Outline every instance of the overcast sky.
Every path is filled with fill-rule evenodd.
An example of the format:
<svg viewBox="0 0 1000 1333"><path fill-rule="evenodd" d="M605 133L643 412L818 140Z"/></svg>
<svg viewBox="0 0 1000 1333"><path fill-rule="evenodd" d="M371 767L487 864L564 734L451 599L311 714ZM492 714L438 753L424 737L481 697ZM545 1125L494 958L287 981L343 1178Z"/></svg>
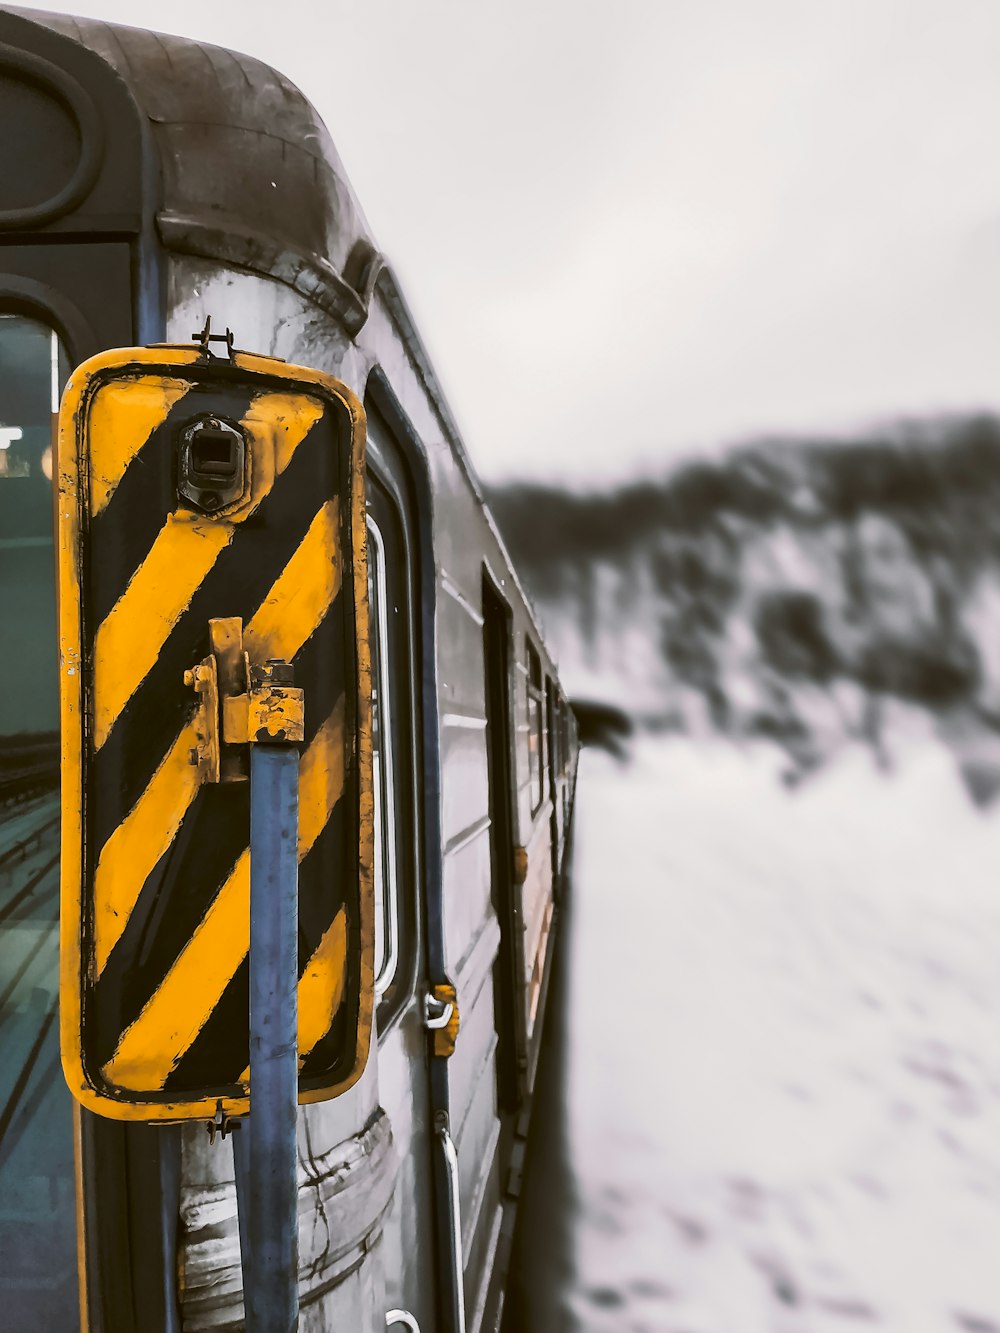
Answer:
<svg viewBox="0 0 1000 1333"><path fill-rule="evenodd" d="M612 7L565 0L211 0L71 0L48 7L181 33L253 53L288 73L317 106L331 130L379 243L395 267L477 466L488 479L528 474L588 482L617 478L749 435L796 430L832 431L877 418L1000 404L1000 4L989 0L624 0ZM520 386L517 414L508 390Z"/></svg>

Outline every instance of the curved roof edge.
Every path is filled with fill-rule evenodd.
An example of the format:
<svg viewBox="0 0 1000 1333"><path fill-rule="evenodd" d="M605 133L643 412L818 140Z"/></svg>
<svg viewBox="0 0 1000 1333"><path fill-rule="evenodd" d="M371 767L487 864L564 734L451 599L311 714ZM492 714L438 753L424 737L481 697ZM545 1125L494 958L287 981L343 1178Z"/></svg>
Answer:
<svg viewBox="0 0 1000 1333"><path fill-rule="evenodd" d="M257 59L187 39L99 21L4 5L13 14L65 35L104 59L119 74L148 121L159 161L161 181L156 219L163 245L171 249L218 260L270 276L317 302L354 337L365 323L382 260L326 126L308 100L290 80Z"/></svg>

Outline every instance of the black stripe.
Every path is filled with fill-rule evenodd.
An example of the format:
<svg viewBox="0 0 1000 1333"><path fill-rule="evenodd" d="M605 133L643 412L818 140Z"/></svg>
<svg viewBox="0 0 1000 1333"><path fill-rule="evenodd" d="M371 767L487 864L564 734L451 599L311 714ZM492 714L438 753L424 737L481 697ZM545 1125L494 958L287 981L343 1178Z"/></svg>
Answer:
<svg viewBox="0 0 1000 1333"><path fill-rule="evenodd" d="M355 1036L358 1019L358 983L356 979L345 990L344 999L328 1031L303 1062L300 1072L299 1083L300 1090L305 1091L330 1086L346 1077L353 1067L355 1054Z"/></svg>
<svg viewBox="0 0 1000 1333"><path fill-rule="evenodd" d="M346 694L348 682L355 675L344 646L349 646L352 621L347 596L343 589L328 614L300 650L294 659L295 681L304 690L305 732L307 746L331 714L339 698Z"/></svg>
<svg viewBox="0 0 1000 1333"><path fill-rule="evenodd" d="M345 775L344 789L327 822L299 867L299 977L305 968L343 902L343 885L357 881L352 813L357 805L352 764ZM205 1025L179 1061L164 1086L176 1097L201 1088L208 1082L235 1082L248 1064L248 1036L249 974L245 965L238 969ZM315 677L315 688L307 691L307 711L309 693L322 705L314 711L307 735L309 741L324 723L344 688L337 665L343 666L343 655L329 655L329 644L324 644L323 630L332 618L328 616L296 661L296 679ZM324 674L317 669L325 661L334 666L326 674L328 698L319 698ZM348 935L351 910L348 905Z"/></svg>
<svg viewBox="0 0 1000 1333"><path fill-rule="evenodd" d="M353 1066L360 1001L360 962L361 956L360 923L357 906L359 877L357 812L358 800L356 765L352 764L343 795L324 833L329 833L336 846L329 847L321 869L324 876L332 876L336 894L347 901L347 929L344 992L342 1002L327 1034L318 1042L304 1062L300 1074L300 1088L306 1089L329 1086L347 1076ZM308 925L316 929L319 923L312 920L312 899L323 897L321 884L310 883L304 898L300 890L300 919L306 912ZM329 899L327 923L332 920L338 905Z"/></svg>
<svg viewBox="0 0 1000 1333"><path fill-rule="evenodd" d="M249 783L203 785L185 817L176 836L147 879L127 923L87 1001L85 1030L88 1054L98 1069L111 1059L123 1033L136 1020L201 922L246 845L249 819Z"/></svg>
<svg viewBox="0 0 1000 1333"><path fill-rule="evenodd" d="M138 1017L214 901L219 888L248 844L249 814L248 783L201 787L171 844L144 883L125 927L110 955L96 987L93 1002L95 1051L103 1053L102 1065L109 1059L122 1032ZM307 743L313 739L344 690L344 654L337 651L342 636L337 616L327 616L295 659L297 678L307 683L306 700Z"/></svg>
<svg viewBox="0 0 1000 1333"><path fill-rule="evenodd" d="M89 845L96 853L136 802L190 714L193 695L183 684L183 670L208 653L207 622L210 616L235 615L248 622L300 544L317 511L317 496L341 495L340 553L344 574L342 590L326 618L296 656L296 681L306 692L306 735L311 740L344 692L347 751L352 753L356 708L347 457L328 416L311 430L260 509L236 529L233 542L209 573L92 765L90 774ZM173 843L151 875L95 989L85 988L86 1067L96 1074L111 1057L123 1033L140 1014L204 916L248 840L247 786L203 787ZM355 811L355 818L334 817L303 864L299 895L303 902L300 950L304 967L339 906L339 889L356 881L356 793L351 763L338 811ZM209 1077L215 1087L224 1068L232 1085L247 1062L247 992L243 966L236 973L198 1038L173 1071L160 1101L188 1089L199 1098ZM91 562L99 565L102 552L91 550ZM358 983L349 984L348 1003ZM349 939L357 924L348 922Z"/></svg>
<svg viewBox="0 0 1000 1333"><path fill-rule="evenodd" d="M101 848L138 800L190 713L193 695L183 682L183 671L208 654L208 619L221 616L239 616L245 623L250 620L300 544L317 510L316 496L334 493L336 478L330 477L323 448L325 432L321 423L308 435L258 511L237 527L231 545L223 551L164 644L157 660L125 707L101 750L92 759L89 790L96 795L91 810L92 847ZM92 564L101 562L102 552L95 549Z"/></svg>
<svg viewBox="0 0 1000 1333"><path fill-rule="evenodd" d="M198 1098L206 1088L219 1089L217 1095L239 1095L237 1085L239 1078L249 1061L249 958L245 956L202 1030L166 1079L163 1090L176 1099Z"/></svg>
<svg viewBox="0 0 1000 1333"><path fill-rule="evenodd" d="M299 868L299 971L301 975L342 905L348 906L348 936L354 911L350 901L354 894L344 892L345 886L356 884L355 858L356 831L353 806L354 785L351 777L329 819Z"/></svg>
<svg viewBox="0 0 1000 1333"><path fill-rule="evenodd" d="M239 420L245 416L256 394L247 389L221 391L196 384L170 411L131 460L115 492L103 510L91 519L89 538L92 550L101 556L91 564L90 590L92 623L98 626L112 609L149 552L166 519L177 506L176 457L179 432L188 421L207 411Z"/></svg>
<svg viewBox="0 0 1000 1333"><path fill-rule="evenodd" d="M342 885L356 883L351 819L353 784L344 793L323 830L299 868L299 908L298 975L300 978L343 902ZM249 966L245 958L203 1028L166 1080L164 1089L175 1097L198 1096L207 1085L235 1085L249 1060L248 1032ZM358 977L349 975L358 955L348 950L345 983L345 1003L347 1008L358 987ZM348 935L350 939L351 909L348 905Z"/></svg>

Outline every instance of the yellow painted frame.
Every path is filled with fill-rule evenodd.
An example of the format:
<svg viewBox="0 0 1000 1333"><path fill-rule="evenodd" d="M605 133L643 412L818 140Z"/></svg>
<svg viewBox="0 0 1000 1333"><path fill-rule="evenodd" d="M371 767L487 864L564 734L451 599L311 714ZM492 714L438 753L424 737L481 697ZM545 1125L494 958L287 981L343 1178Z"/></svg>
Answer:
<svg viewBox="0 0 1000 1333"><path fill-rule="evenodd" d="M83 855L85 837L83 771L87 717L83 670L83 615L80 574L83 513L88 503L89 471L84 444L90 404L99 387L116 378L161 370L176 377L179 371L197 368L200 383L214 365L268 381L270 386L311 392L324 401L347 409L351 425L349 476L357 681L358 845L360 940L360 997L354 1062L351 1074L333 1087L299 1093L299 1104L326 1101L346 1091L362 1076L369 1055L374 1009L374 818L370 628L368 598L365 480L366 421L362 401L341 381L323 372L252 354L234 351L231 361L209 359L199 347L155 346L105 351L77 366L66 385L60 407L57 442L57 547L61 745L60 1042L63 1071L72 1095L88 1110L114 1120L160 1122L213 1118L219 1098L182 1102L133 1103L107 1097L86 1077L82 1055L81 979L84 960L80 941L84 910ZM223 1110L231 1116L248 1113L250 1097L222 1098Z"/></svg>

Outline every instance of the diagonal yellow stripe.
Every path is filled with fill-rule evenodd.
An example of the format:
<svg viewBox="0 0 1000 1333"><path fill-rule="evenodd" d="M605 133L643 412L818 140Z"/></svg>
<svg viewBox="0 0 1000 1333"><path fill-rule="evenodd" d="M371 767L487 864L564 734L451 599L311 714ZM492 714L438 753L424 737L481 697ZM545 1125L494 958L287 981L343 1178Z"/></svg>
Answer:
<svg viewBox="0 0 1000 1333"><path fill-rule="evenodd" d="M171 843L200 785L199 768L190 762L190 751L197 743L197 728L193 719L182 730L140 799L104 845L96 868L93 893L95 957L97 976L101 974L111 952L121 935L146 880Z"/></svg>
<svg viewBox="0 0 1000 1333"><path fill-rule="evenodd" d="M200 1032L248 950L249 922L249 850L244 851L189 941L138 1018L123 1035L115 1053L102 1072L111 1085L138 1091L160 1090L170 1072Z"/></svg>
<svg viewBox="0 0 1000 1333"><path fill-rule="evenodd" d="M162 646L221 553L231 540L235 529L228 523L171 514L157 537L149 554L97 631L94 656L94 748L99 751L128 700L156 661Z"/></svg>
<svg viewBox="0 0 1000 1333"><path fill-rule="evenodd" d="M315 516L303 540L246 628L243 642L252 662L261 663L270 658L290 660L322 621L339 589L341 581L341 563L339 551L339 502L335 497L323 505Z"/></svg>
<svg viewBox="0 0 1000 1333"><path fill-rule="evenodd" d="M255 399L244 419L244 424L255 438L270 437L273 445L276 473L280 476L291 461L296 449L310 429L323 415L323 403L318 398L304 394L281 393L277 394L263 394Z"/></svg>
<svg viewBox="0 0 1000 1333"><path fill-rule="evenodd" d="M342 907L325 933L300 980L298 988L298 1052L300 1064L327 1032L343 998L347 942L346 910Z"/></svg>
<svg viewBox="0 0 1000 1333"><path fill-rule="evenodd" d="M305 1059L328 1031L343 999L344 989L347 940L346 927L346 910L342 907L325 933L298 983L298 1057L300 1069ZM245 1085L249 1085L250 1069L247 1065L238 1081Z"/></svg>
<svg viewBox="0 0 1000 1333"><path fill-rule="evenodd" d="M102 850L95 880L95 947L98 976L125 927L145 880L169 845L198 789L197 770L187 761L188 752L194 745L193 724L187 725L141 798ZM321 508L293 556L247 627L245 642L257 661L294 657L325 614L341 583L337 551L339 507L334 499ZM343 777L317 771L314 781L304 776L300 798L300 850L305 839L310 846L325 825L333 805L328 798L335 785L338 796ZM301 761L304 766L321 763L325 771L327 754L343 755L343 702L342 698L322 730L335 729L335 734L318 737ZM96 693L108 697L107 672ZM317 793L311 803L304 794L309 791ZM151 634L143 644L149 656Z"/></svg>
<svg viewBox="0 0 1000 1333"><path fill-rule="evenodd" d="M150 551L110 613L97 630L94 654L94 748L99 751L129 699L156 661L165 641L223 550L231 541L237 524L247 517L248 510L229 519L211 520L181 510L167 518ZM270 435L273 446L274 471L263 466L265 450L260 450L261 470L255 482L257 506L273 486L274 475L285 470L296 449L322 413L322 403L301 395L260 395L252 405L243 423L256 441ZM297 568L296 577L308 583L325 581L310 579L304 569Z"/></svg>
<svg viewBox="0 0 1000 1333"><path fill-rule="evenodd" d="M191 386L188 381L157 376L137 376L131 379L109 383L98 392L90 409L88 426L89 438L90 507L94 517L104 509L120 482L131 460Z"/></svg>
<svg viewBox="0 0 1000 1333"><path fill-rule="evenodd" d="M301 760L298 841L298 862L302 862L326 825L343 790L345 699L342 695ZM346 913L342 907L318 945L298 984L298 1047L300 1064L329 1028L342 1000L346 954ZM248 1084L248 1066L238 1080Z"/></svg>
<svg viewBox="0 0 1000 1333"><path fill-rule="evenodd" d="M249 852L245 850L192 936L135 1022L124 1033L114 1055L102 1071L111 1085L141 1091L158 1091L203 1027L247 953L249 937ZM338 735L343 738L344 700L342 696L300 760L300 831L298 853L300 862L318 837L343 790L343 745L331 753L329 748ZM332 1017L328 995L321 1001L327 1012L327 1028ZM326 962L321 974L330 977L332 963ZM319 812L326 812L326 818L319 822Z"/></svg>
<svg viewBox="0 0 1000 1333"><path fill-rule="evenodd" d="M328 822L333 809L343 791L344 773L344 726L345 700L342 694L330 714L301 758L299 771L300 781L298 845L298 860L303 860Z"/></svg>

